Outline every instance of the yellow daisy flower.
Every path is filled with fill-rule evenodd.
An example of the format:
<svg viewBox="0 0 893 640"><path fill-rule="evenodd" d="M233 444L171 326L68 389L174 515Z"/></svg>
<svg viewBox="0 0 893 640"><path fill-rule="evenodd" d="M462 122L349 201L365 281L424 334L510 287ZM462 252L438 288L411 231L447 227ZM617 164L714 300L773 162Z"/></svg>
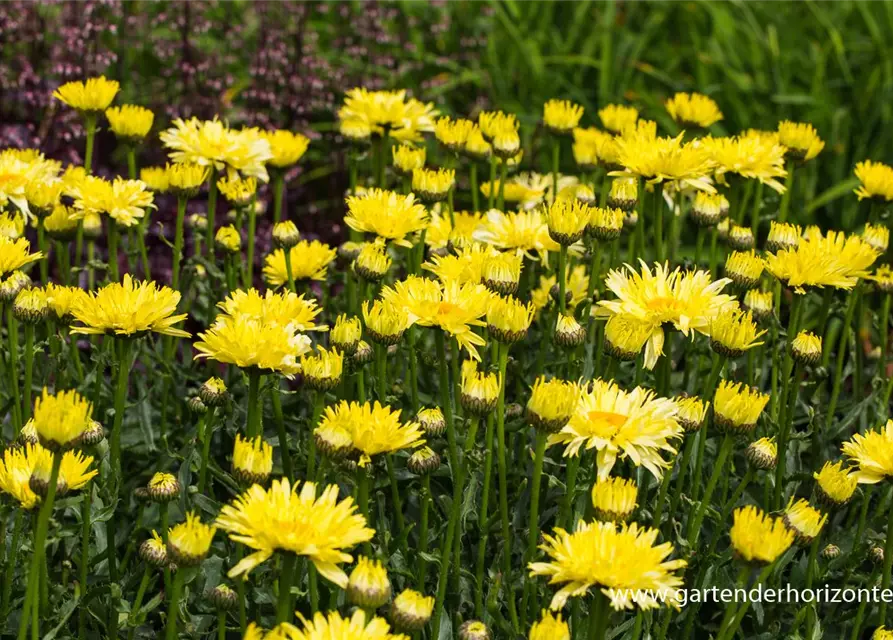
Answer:
<svg viewBox="0 0 893 640"><path fill-rule="evenodd" d="M286 169L296 164L304 155L308 148L310 139L302 134L285 130L263 131L262 136L269 144L271 156L267 162L270 166L280 169Z"/></svg>
<svg viewBox="0 0 893 640"><path fill-rule="evenodd" d="M852 474L860 484L875 484L893 476L893 420L888 420L885 425L864 434L855 434L851 439L842 445L842 451L850 460L851 464L855 467Z"/></svg>
<svg viewBox="0 0 893 640"><path fill-rule="evenodd" d="M842 232L829 231L826 235L813 234L803 238L796 248L782 250L766 256L766 270L784 283L798 292L802 292L808 287L820 287L829 286L841 289L852 289L858 280L869 275L868 269L875 261L879 254L872 246L857 236L847 236Z"/></svg>
<svg viewBox="0 0 893 640"><path fill-rule="evenodd" d="M814 127L807 123L799 123L788 121L781 121L778 126L778 137L779 143L787 148L787 153L792 159L803 162L815 157L824 149L825 144L818 135Z"/></svg>
<svg viewBox="0 0 893 640"><path fill-rule="evenodd" d="M737 557L745 562L758 565L767 565L772 563L790 547L794 540L794 533L786 527L781 518L775 518L768 516L754 506L747 506L735 510L733 516L733 525L730 532L731 543Z"/></svg>
<svg viewBox="0 0 893 640"><path fill-rule="evenodd" d="M543 113L543 123L550 132L560 135L566 135L571 133L578 125L584 111L583 107L568 100L563 100L551 99L545 103Z"/></svg>
<svg viewBox="0 0 893 640"><path fill-rule="evenodd" d="M112 107L105 110L106 117L114 134L119 138L130 144L138 142L146 137L151 129L155 117L151 110L137 105L124 105L119 107Z"/></svg>
<svg viewBox="0 0 893 640"><path fill-rule="evenodd" d="M529 635L528 640L571 640L570 631L567 623L562 618L560 614L553 615L551 612L543 610L540 620L539 620L532 625Z"/></svg>
<svg viewBox="0 0 893 640"><path fill-rule="evenodd" d="M596 512L597 519L602 521L623 522L629 519L637 505L638 487L634 481L616 477L598 478L591 489L591 499Z"/></svg>
<svg viewBox="0 0 893 640"><path fill-rule="evenodd" d="M405 237L426 228L429 220L424 206L416 202L413 194L403 195L381 189L370 189L363 194L347 198L348 213L343 220L350 228L363 233L372 233L383 239L392 241L399 246L410 247L413 243Z"/></svg>
<svg viewBox="0 0 893 640"><path fill-rule="evenodd" d="M634 126L639 116L638 110L634 107L616 104L610 104L597 111L603 126L613 133L618 134L622 132L631 126Z"/></svg>
<svg viewBox="0 0 893 640"><path fill-rule="evenodd" d="M736 174L744 178L757 180L779 193L783 193L786 187L778 180L787 176L784 164L785 147L776 141L755 135L744 135L740 136L715 138L709 136L698 141L716 165L715 174L719 182L725 184L725 174Z"/></svg>
<svg viewBox="0 0 893 640"><path fill-rule="evenodd" d="M893 201L893 168L881 162L874 162L869 160L857 163L854 172L860 183L859 187L854 192L859 200L866 199L875 199L881 201Z"/></svg>
<svg viewBox="0 0 893 640"><path fill-rule="evenodd" d="M119 82L112 80L108 80L103 76L95 78L90 78L85 81L74 81L63 84L54 91L53 97L76 110L90 114L94 114L105 110L113 101L119 90Z"/></svg>
<svg viewBox="0 0 893 640"><path fill-rule="evenodd" d="M335 258L337 254L336 250L316 240L310 241L302 240L290 248L291 270L292 276L296 281L309 280L325 280L327 276L327 267ZM277 249L266 256L263 272L265 281L271 286L278 287L287 283L288 277L284 249Z"/></svg>
<svg viewBox="0 0 893 640"><path fill-rule="evenodd" d="M0 236L0 276L16 271L29 264L42 258L43 254L39 252L30 253L30 244L28 240L24 238L19 238L14 240L4 236Z"/></svg>
<svg viewBox="0 0 893 640"><path fill-rule="evenodd" d="M665 107L674 121L685 127L695 127L706 128L723 119L723 115L715 101L710 97L697 93L685 93L679 92L665 102Z"/></svg>

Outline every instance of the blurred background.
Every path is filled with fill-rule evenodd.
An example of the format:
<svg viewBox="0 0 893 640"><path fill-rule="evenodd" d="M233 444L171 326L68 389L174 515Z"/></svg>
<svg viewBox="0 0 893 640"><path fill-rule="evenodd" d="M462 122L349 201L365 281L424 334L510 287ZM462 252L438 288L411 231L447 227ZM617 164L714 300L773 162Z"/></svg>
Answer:
<svg viewBox="0 0 893 640"><path fill-rule="evenodd" d="M812 122L828 144L819 161L806 165L807 215L833 227L845 227L852 211L853 165L861 159L892 161L893 5L889 2L443 2L225 2L180 0L168 2L0 2L0 146L35 146L66 162L81 162L83 131L76 113L49 98L54 88L65 81L101 74L121 81L122 91L116 103L134 103L153 108L158 132L174 117L219 115L231 123L288 128L310 135L315 143L288 181L291 216L300 216L302 229L337 242L345 188L344 147L333 125L344 91L358 85L374 88L406 88L417 98L435 103L444 113L473 116L482 108L497 107L520 115L526 150L525 167L537 167L542 137L538 125L543 103L551 97L569 98L585 106L584 126L596 124L596 108L615 100L633 104L670 134L677 129L662 107L663 100L677 91L697 90L715 98L726 116L713 133L733 133L746 128L774 129L783 118ZM125 173L125 162L110 132L101 132L96 145L100 173ZM165 162L155 134L140 152L140 166ZM573 171L571 156L563 159L565 172Z"/></svg>

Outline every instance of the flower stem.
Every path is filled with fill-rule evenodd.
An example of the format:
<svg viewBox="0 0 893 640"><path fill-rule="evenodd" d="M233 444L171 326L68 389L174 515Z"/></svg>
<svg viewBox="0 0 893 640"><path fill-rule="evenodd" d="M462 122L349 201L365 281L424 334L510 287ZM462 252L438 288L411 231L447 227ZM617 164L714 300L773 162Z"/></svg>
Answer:
<svg viewBox="0 0 893 640"><path fill-rule="evenodd" d="M218 640L226 640L226 624L227 614L225 610L222 609L218 611L217 632L217 636Z"/></svg>
<svg viewBox="0 0 893 640"><path fill-rule="evenodd" d="M205 242L207 246L209 260L213 261L214 255L215 220L216 216L217 190L217 182L216 169L212 166L210 170L208 181L207 224Z"/></svg>
<svg viewBox="0 0 893 640"><path fill-rule="evenodd" d="M248 237L247 254L246 258L247 262L245 288L249 288L253 286L254 260L256 236L256 225L257 209L256 204L257 198L255 193L249 205L248 216Z"/></svg>
<svg viewBox="0 0 893 640"><path fill-rule="evenodd" d="M877 376L882 379L885 378L888 353L889 329L889 319L891 300L891 293L884 293L879 321L879 330L880 354L878 360L878 369Z"/></svg>
<svg viewBox="0 0 893 640"><path fill-rule="evenodd" d="M839 344L836 356L836 366L832 386L832 390L827 409L826 420L826 427L830 427L833 421L841 388L842 380L843 366L846 359L845 355L847 351L856 307L861 294L860 287L861 282L857 282L848 299L840 334Z"/></svg>
<svg viewBox="0 0 893 640"><path fill-rule="evenodd" d="M517 633L519 626L514 600L513 585L511 578L511 559L512 541L508 508L508 493L506 472L505 405L506 374L509 345L501 344L499 355L499 380L500 388L496 410L497 434L497 460L501 519L503 542L502 554L503 560L503 584L505 584L508 607L513 630Z"/></svg>
<svg viewBox="0 0 893 640"><path fill-rule="evenodd" d="M693 548L699 536L701 525L706 514L706 511L713 493L723 473L726 462L731 452L734 441L733 437L730 433L726 433L723 437L713 469L713 470L697 510L690 519L687 536L690 546Z"/></svg>
<svg viewBox="0 0 893 640"><path fill-rule="evenodd" d="M92 529L92 500L93 486L89 483L82 489L81 520L81 556L79 568L80 597L84 598L87 590L88 572L90 567L89 563L90 547L89 543ZM86 606L79 606L78 635L79 640L83 640L86 636L87 610Z"/></svg>
<svg viewBox="0 0 893 640"><path fill-rule="evenodd" d="M670 502L669 513L674 514L681 498L681 494L684 487L692 453L694 449L695 443L699 436L699 432L686 434L684 449L679 460L679 471L677 475L675 487Z"/></svg>
<svg viewBox="0 0 893 640"><path fill-rule="evenodd" d="M199 473L199 478L197 487L199 494L203 494L205 489L211 441L213 436L215 409L210 407L203 417L200 428L202 443L202 454ZM280 442L280 447L284 446Z"/></svg>
<svg viewBox="0 0 893 640"><path fill-rule="evenodd" d="M472 201L472 207L475 212L479 211L479 202L478 179L478 169L476 161L472 160L470 166L470 186Z"/></svg>
<svg viewBox="0 0 893 640"><path fill-rule="evenodd" d="M565 245L561 245L558 259L557 276L559 288L559 310L562 315L565 314L567 301L566 300L566 279L565 274L567 258L567 248ZM593 278L590 276L590 283Z"/></svg>
<svg viewBox="0 0 893 640"><path fill-rule="evenodd" d="M151 579L152 569L151 565L146 563L136 596L132 605L128 620L128 626L131 626L128 635L128 640L132 640L135 634L137 624L142 602ZM81 611L86 612L82 606Z"/></svg>
<svg viewBox="0 0 893 640"><path fill-rule="evenodd" d="M421 477L422 485L422 489L419 495L420 503L418 554L416 585L419 591L424 592L427 570L427 560L423 557L428 551L428 527L429 511L432 498L430 486L430 474L426 473Z"/></svg>
<svg viewBox="0 0 893 640"><path fill-rule="evenodd" d="M47 493L42 505L38 516L32 555L26 587L26 593L18 635L18 640L25 640L27 633L31 613L36 613L39 606L40 576L45 553L45 546L49 523L55 499L57 485L63 454L61 449L53 452L53 458ZM39 636L38 618L35 614L34 618L32 633L35 637Z"/></svg>
<svg viewBox="0 0 893 640"><path fill-rule="evenodd" d="M31 418L32 402L33 371L34 351L34 324L29 321L24 324L24 374L23 397L23 419L25 423Z"/></svg>
<svg viewBox="0 0 893 640"><path fill-rule="evenodd" d="M786 189L782 196L781 202L779 207L778 222L783 223L787 221L794 186L795 174L795 164L792 162L788 162L787 167Z"/></svg>
<svg viewBox="0 0 893 640"><path fill-rule="evenodd" d="M293 553L287 552L283 552L281 559L281 564L279 580L279 589L276 622L277 624L289 621L293 615L291 609L291 588L293 581L293 577L297 556Z"/></svg>
<svg viewBox="0 0 893 640"><path fill-rule="evenodd" d="M291 248L282 248L285 261L287 280L289 290L293 293L297 293L295 280L293 274L291 254ZM349 274L347 278L351 278Z"/></svg>
<svg viewBox="0 0 893 640"><path fill-rule="evenodd" d="M284 192L284 176L282 172L277 170L272 175L272 184L274 201L273 204L273 225L278 224L282 219Z"/></svg>
<svg viewBox="0 0 893 640"><path fill-rule="evenodd" d="M891 584L891 569L893 569L893 535L888 534L886 538L884 552L884 559L881 585L883 590L889 589ZM878 626L885 626L887 621L887 603L882 600L879 605ZM887 532L893 532L893 507L889 507L888 513Z"/></svg>
<svg viewBox="0 0 893 640"><path fill-rule="evenodd" d="M699 431L699 436L698 449L695 462L695 472L692 477L692 483L691 494L692 500L697 500L699 495L701 482L701 475L700 470L704 468L703 465L706 447L707 431L705 424ZM717 353L713 354L712 366L710 374L703 398L704 402L712 401L722 369L725 363L726 358Z"/></svg>
<svg viewBox="0 0 893 640"><path fill-rule="evenodd" d="M657 183L654 187L652 211L654 226L655 254L657 261L663 262L665 258L665 248L663 226L663 220L664 214L662 196L662 183Z"/></svg>
<svg viewBox="0 0 893 640"><path fill-rule="evenodd" d="M372 526L369 509L369 479L367 469L358 465L355 472L355 480L357 491L357 502L360 512L364 517L368 527ZM364 555L371 555L371 543L367 541L364 545Z"/></svg>
<svg viewBox="0 0 893 640"><path fill-rule="evenodd" d="M108 257L107 262L108 270L107 274L109 282L118 282L119 278L118 253L118 238L119 234L116 222L111 217L108 221L107 231L108 251Z"/></svg>
<svg viewBox="0 0 893 640"><path fill-rule="evenodd" d="M553 136L552 143L552 203L556 202L558 191L558 176L560 160L560 140L557 136Z"/></svg>
<svg viewBox="0 0 893 640"><path fill-rule="evenodd" d="M394 512L400 544L406 558L409 556L405 522L402 506L402 502L394 468L393 455L389 453L385 455L386 466L391 490L392 508Z"/></svg>
<svg viewBox="0 0 893 640"><path fill-rule="evenodd" d="M530 486L530 502L529 529L526 554L524 560L524 566L531 562L535 552L540 531L539 518L539 512L540 492L547 436L545 432L537 429L533 473ZM525 576L525 586L522 603L521 613L523 626L526 621L528 596L530 591L535 591L535 581L529 576ZM534 596L533 600L532 615L535 615L535 610L538 604Z"/></svg>
<svg viewBox="0 0 893 640"><path fill-rule="evenodd" d="M92 173L92 163L97 116L94 114L85 114L85 121L86 145L84 159L84 165L86 172L88 175Z"/></svg>
<svg viewBox="0 0 893 640"><path fill-rule="evenodd" d="M507 178L507 170L508 164L507 160L503 160L500 164L499 197L497 207L500 211L504 211L505 202L505 198L504 194L505 190L505 182Z"/></svg>
<svg viewBox="0 0 893 640"><path fill-rule="evenodd" d="M8 616L13 580L20 550L21 536L21 532L26 526L23 520L24 509L17 508L13 524L14 528L11 547L7 550L2 595L2 602L0 602L0 619L6 621Z"/></svg>
<svg viewBox="0 0 893 640"><path fill-rule="evenodd" d="M491 412L487 417L484 448L486 452L485 456L483 484L479 520L480 528L477 561L475 576L475 615L480 619L483 615L483 581L488 533L487 521L489 520L489 503L492 471L494 418Z"/></svg>
<svg viewBox="0 0 893 640"><path fill-rule="evenodd" d="M184 226L185 214L187 203L187 198L183 197L178 197L175 227L175 236L172 259L172 288L176 291L180 291L180 276L184 238Z"/></svg>
<svg viewBox="0 0 893 640"><path fill-rule="evenodd" d="M291 481L294 481L292 461L282 407L280 393L277 382L276 388L274 389L271 397L274 415L276 422L278 441L279 439L279 448L282 461L283 474ZM310 441L315 443L312 433L313 425L311 425Z"/></svg>
<svg viewBox="0 0 893 640"><path fill-rule="evenodd" d="M322 391L315 391L313 399L313 413L309 430L308 453L308 477L316 481L317 466L316 453L316 441L314 436L314 432L319 423L325 403L325 393Z"/></svg>
<svg viewBox="0 0 893 640"><path fill-rule="evenodd" d="M599 590L595 590L595 600L592 606L592 611L590 615L588 633L588 640L604 640L606 637L606 631L610 614L609 602L607 597Z"/></svg>
<svg viewBox="0 0 893 640"><path fill-rule="evenodd" d="M496 190L495 186L496 174L496 159L491 151L489 158L489 179L488 202L488 209L493 209L495 204L495 198Z"/></svg>
<svg viewBox="0 0 893 640"><path fill-rule="evenodd" d="M417 414L419 409L418 367L416 344L417 335L415 325L408 327L408 340L409 362L411 397L411 406L413 415Z"/></svg>
<svg viewBox="0 0 893 640"><path fill-rule="evenodd" d="M581 463L581 457L578 455L570 458L567 463L566 470L566 487L561 506L559 518L560 526L567 528L572 527L575 523L572 521L573 517L572 509L576 490L576 481Z"/></svg>
<svg viewBox="0 0 893 640"><path fill-rule="evenodd" d="M260 392L261 374L257 371L248 371L249 384L247 414L246 433L249 438L254 438L261 435L261 408Z"/></svg>
<svg viewBox="0 0 893 640"><path fill-rule="evenodd" d="M177 640L177 631L179 608L179 603L182 591L183 575L183 569L179 568L176 572L173 578L166 628L166 640Z"/></svg>
<svg viewBox="0 0 893 640"><path fill-rule="evenodd" d="M42 218L36 219L37 230L38 248L43 256L39 261L39 267L41 282L45 284L48 282L49 261L49 257L45 232L44 223Z"/></svg>

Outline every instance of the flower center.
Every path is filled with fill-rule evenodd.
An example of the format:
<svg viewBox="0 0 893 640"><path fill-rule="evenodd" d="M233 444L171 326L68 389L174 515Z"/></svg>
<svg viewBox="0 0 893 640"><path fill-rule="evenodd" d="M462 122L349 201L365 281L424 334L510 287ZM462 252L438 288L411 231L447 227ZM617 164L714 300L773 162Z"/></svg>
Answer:
<svg viewBox="0 0 893 640"><path fill-rule="evenodd" d="M681 311L682 305L680 301L675 298L667 296L663 296L652 299L647 302L647 308L656 314L664 316L671 316L676 315Z"/></svg>
<svg viewBox="0 0 893 640"><path fill-rule="evenodd" d="M591 424L598 429L603 429L613 433L617 431L627 420L627 416L613 412L597 411L590 411L587 416Z"/></svg>

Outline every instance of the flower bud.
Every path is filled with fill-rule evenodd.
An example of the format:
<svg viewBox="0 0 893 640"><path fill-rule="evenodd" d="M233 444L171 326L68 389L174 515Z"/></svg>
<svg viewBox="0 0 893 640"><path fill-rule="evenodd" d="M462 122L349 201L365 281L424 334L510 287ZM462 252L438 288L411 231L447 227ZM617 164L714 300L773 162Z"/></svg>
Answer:
<svg viewBox="0 0 893 640"><path fill-rule="evenodd" d="M347 589L347 598L350 603L365 609L376 609L389 601L391 594L391 586L386 570L380 561L363 557L359 557L357 565L350 574Z"/></svg>
<svg viewBox="0 0 893 640"><path fill-rule="evenodd" d="M440 408L434 407L421 410L418 412L417 419L420 425L428 437L437 437L443 434L446 428L446 424L444 416Z"/></svg>
<svg viewBox="0 0 893 640"><path fill-rule="evenodd" d="M172 501L178 498L181 489L180 484L176 477L171 474L159 472L153 475L146 487L148 492L149 498L155 502L162 503Z"/></svg>
<svg viewBox="0 0 893 640"><path fill-rule="evenodd" d="M407 461L407 468L413 473L417 475L423 475L431 473L440 467L441 459L439 455L431 448L426 446L415 450L410 456Z"/></svg>
<svg viewBox="0 0 893 640"><path fill-rule="evenodd" d="M236 592L226 585L222 584L211 590L208 594L208 598L213 605L220 611L228 611L234 608L238 601L238 596Z"/></svg>
<svg viewBox="0 0 893 640"><path fill-rule="evenodd" d="M459 627L459 640L491 640L491 634L487 625L480 621L474 620L467 620Z"/></svg>
<svg viewBox="0 0 893 640"><path fill-rule="evenodd" d="M415 632L421 630L430 619L433 611L434 597L426 597L414 590L406 589L397 596L391 605L390 616L392 622L400 631Z"/></svg>
<svg viewBox="0 0 893 640"><path fill-rule="evenodd" d="M290 221L283 221L274 225L272 234L274 246L285 249L289 249L297 245L300 240L300 234L294 222Z"/></svg>

